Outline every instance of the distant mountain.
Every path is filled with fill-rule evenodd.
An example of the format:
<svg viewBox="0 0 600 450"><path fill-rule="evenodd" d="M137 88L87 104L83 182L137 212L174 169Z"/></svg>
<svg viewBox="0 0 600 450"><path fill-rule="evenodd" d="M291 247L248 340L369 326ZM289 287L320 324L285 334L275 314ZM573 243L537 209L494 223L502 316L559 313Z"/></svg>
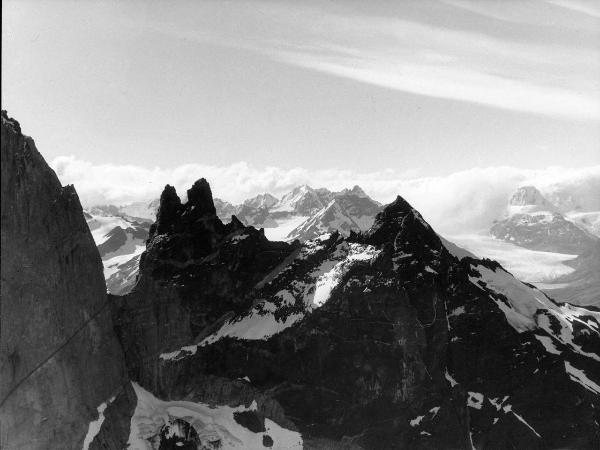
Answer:
<svg viewBox="0 0 600 450"><path fill-rule="evenodd" d="M586 230L566 218L560 213L558 208L546 199L539 190L532 186L525 186L517 190L510 200L507 211L507 217L497 222L491 227L490 232L495 238L504 240L529 249L579 255L595 244L598 238Z"/></svg>
<svg viewBox="0 0 600 450"><path fill-rule="evenodd" d="M143 222L147 221L151 222L155 220L156 214L158 207L158 199L150 201L138 202L131 203L126 205L118 206L110 204L96 205L87 208L86 212L93 215L106 217L115 216L122 217L134 221L139 221Z"/></svg>
<svg viewBox="0 0 600 450"><path fill-rule="evenodd" d="M229 222L232 215L236 215L238 210L236 206L226 201L216 198L215 197L214 203L218 216L225 222Z"/></svg>
<svg viewBox="0 0 600 450"><path fill-rule="evenodd" d="M573 212L566 214L567 219L571 221L577 225L581 228L598 237L600 237L600 211L586 211L582 212Z"/></svg>
<svg viewBox="0 0 600 450"><path fill-rule="evenodd" d="M381 210L381 205L372 199L358 186L337 192L324 188L313 188L307 185L302 185L296 187L279 199L268 193L260 194L237 205L215 198L214 202L217 214L224 222L228 222L233 214L244 224L265 229L265 234L272 240L307 240L328 232L338 231L346 236L352 231L365 231L373 223L375 215Z"/></svg>
<svg viewBox="0 0 600 450"><path fill-rule="evenodd" d="M535 186L525 186L518 189L510 199L504 218L493 224L489 232L493 237L527 249L555 254L563 254L562 258L566 260L565 265L572 268L570 273L551 278L536 284L553 297L562 301L568 301L576 304L600 306L600 265L600 212L588 211L564 212L579 204L594 205L591 196L586 197L586 202L579 201L575 195L564 193L551 195L558 205L546 198Z"/></svg>
<svg viewBox="0 0 600 450"><path fill-rule="evenodd" d="M121 209L112 205L107 205L102 207L94 207L84 212L86 220L103 262L106 285L108 292L119 295L127 292L134 286L138 269L139 257L145 248L151 221L135 220L125 215L113 215L114 213L123 214Z"/></svg>
<svg viewBox="0 0 600 450"><path fill-rule="evenodd" d="M512 207L526 207L530 212L536 209L543 210L556 210L556 207L549 202L535 186L522 186L512 196L508 204Z"/></svg>
<svg viewBox="0 0 600 450"><path fill-rule="evenodd" d="M243 202L243 205L249 206L249 207L258 209L262 208L266 208L268 209L276 205L280 201L275 197L268 193L263 193L265 194L260 194L252 198L248 199Z"/></svg>
<svg viewBox="0 0 600 450"><path fill-rule="evenodd" d="M337 231L344 236L349 236L351 231L358 232L368 230L374 222L376 214L381 211L381 205L367 196L359 186L355 186L352 190L346 189L336 193L328 193L332 198L328 204L307 219L287 235L290 240L296 239L303 241L315 238L323 234Z"/></svg>

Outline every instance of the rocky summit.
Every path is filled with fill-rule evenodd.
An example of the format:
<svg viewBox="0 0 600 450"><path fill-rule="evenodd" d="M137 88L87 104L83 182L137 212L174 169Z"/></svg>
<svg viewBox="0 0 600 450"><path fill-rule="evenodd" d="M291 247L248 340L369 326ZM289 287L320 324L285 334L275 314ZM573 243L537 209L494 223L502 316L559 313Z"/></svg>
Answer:
<svg viewBox="0 0 600 450"><path fill-rule="evenodd" d="M36 152L32 163L24 156L6 165L4 155L29 155L31 148L7 122L7 146L3 121L3 167L12 183L2 183L2 313L3 361L13 361L3 372L3 424L7 416L20 432L2 433L3 442L18 448L28 429L45 422L32 411L62 412L51 424L55 432L51 448L118 449L474 449L596 449L600 444L600 310L556 302L534 287L519 281L494 261L477 259L442 240L423 218L402 196L383 208L367 231L331 232L303 242L273 242L265 237L264 230L245 225L234 215L226 224L219 218L209 183L201 178L188 190L185 204L171 185L165 187L139 266L139 276L130 294L103 296L101 264L76 196L69 187L67 207L61 200L64 190ZM28 373L11 351L5 353L5 341L21 355L36 355L27 366L55 367L43 358L59 344L65 358L52 386L18 381ZM48 278L38 270L22 276L19 254L38 256L26 240L17 241L19 228L33 224L36 248L51 242L55 260ZM78 323L105 300L111 313L94 320L78 342L67 340ZM34 323L42 338L26 327L34 306L30 298L70 317L63 323L59 313ZM285 202L290 205L300 197L313 199L302 206L316 209L325 193L302 188ZM46 400L37 411L29 402L25 383ZM21 221L11 228L12 215L5 214L6 203ZM22 251L4 252L14 240ZM15 289L5 288L5 280L19 280ZM49 198L39 201L40 182ZM54 205L50 217L42 205Z"/></svg>

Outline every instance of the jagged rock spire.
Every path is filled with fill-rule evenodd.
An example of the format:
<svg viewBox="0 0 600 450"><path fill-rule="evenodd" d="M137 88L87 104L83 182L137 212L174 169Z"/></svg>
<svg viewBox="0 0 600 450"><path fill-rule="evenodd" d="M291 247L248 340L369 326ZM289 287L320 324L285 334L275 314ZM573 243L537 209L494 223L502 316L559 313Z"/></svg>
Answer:
<svg viewBox="0 0 600 450"><path fill-rule="evenodd" d="M193 208L195 216L211 216L216 214L216 209L214 204L212 192L209 184L205 178L201 178L195 182L191 188L187 192L188 202L186 206L191 209Z"/></svg>
<svg viewBox="0 0 600 450"><path fill-rule="evenodd" d="M158 209L156 222L152 227L150 231L150 235L157 234L162 234L171 231L177 220L182 206L181 201L174 187L167 184L162 192Z"/></svg>

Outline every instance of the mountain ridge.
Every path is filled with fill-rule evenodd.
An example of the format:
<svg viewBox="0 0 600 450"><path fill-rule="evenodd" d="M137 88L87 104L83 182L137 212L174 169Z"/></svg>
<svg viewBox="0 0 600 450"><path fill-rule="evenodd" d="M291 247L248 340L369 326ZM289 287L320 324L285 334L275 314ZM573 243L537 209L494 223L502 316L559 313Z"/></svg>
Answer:
<svg viewBox="0 0 600 450"><path fill-rule="evenodd" d="M593 402L597 396L584 386L599 367L593 344L599 342L596 329L580 323L600 321L597 310L558 305L532 286L518 282L497 263L465 257L459 261L447 251L439 237L410 204L400 197L378 214L370 230L343 238L336 233L299 245L268 242L260 230L237 223L228 229L215 215L198 222L203 229L201 243L186 242L186 254L177 249L188 223L184 212L164 234L155 234L143 259L139 284L130 295L115 299L120 306L114 314L120 329L146 329L153 335L168 323L179 322L177 338L167 328L148 354L130 333L121 336L126 348L138 348L139 356L129 351L130 374L155 395L170 401L185 398L233 405L256 400L255 415L259 421L273 421L289 433L299 432L304 445L328 447L343 442L351 448L428 448L476 445L477 449L490 440L500 446L514 442L533 448L559 442L565 445L588 446L594 441ZM276 250L253 276L241 274L238 283L218 293L227 301L214 303L214 293L204 296L214 283L223 287L227 272L247 265L269 249ZM172 312L149 327L137 313L141 300L169 304ZM528 391L544 395L537 386L553 386L554 392L543 400L563 407L546 411L540 420L533 396L521 394L524 382ZM588 417L577 421L588 430L570 434L564 427L583 397ZM376 423L392 414L395 420L384 427ZM158 365L137 363L158 355ZM382 375L375 376L368 367L377 367ZM179 333L188 320L187 337ZM406 364L402 370L394 369L399 360ZM357 332L369 337L363 340L355 338ZM205 386L219 386L220 394ZM249 263L238 263L243 254ZM556 423L563 423L563 430L557 431ZM363 361L353 366L351 360ZM538 298L543 300L541 313Z"/></svg>

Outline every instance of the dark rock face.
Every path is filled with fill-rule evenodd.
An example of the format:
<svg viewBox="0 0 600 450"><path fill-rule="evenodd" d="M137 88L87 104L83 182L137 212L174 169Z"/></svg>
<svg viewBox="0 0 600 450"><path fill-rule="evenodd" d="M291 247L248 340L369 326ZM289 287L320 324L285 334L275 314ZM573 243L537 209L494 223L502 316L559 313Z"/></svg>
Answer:
<svg viewBox="0 0 600 450"><path fill-rule="evenodd" d="M170 190L164 196L169 226L159 220L151 236L142 261L139 283L131 294L115 300L114 319L126 352L130 375L160 398L236 406L256 402L256 412L235 416L245 429L260 432L264 417L289 430L298 430L306 448L596 448L599 442L598 409L600 362L599 311L557 304L532 287L517 281L496 263L467 257L459 261L449 253L435 232L401 196L379 213L370 231L344 238L337 234L299 246L267 241L262 233L234 219L226 226L206 207L203 214L190 220L192 205L179 203ZM262 437L264 447L278 447L270 434Z"/></svg>
<svg viewBox="0 0 600 450"><path fill-rule="evenodd" d="M81 447L90 422L98 417L97 407L122 390L125 377L122 352L114 332L107 299L100 257L87 226L77 194L72 186L61 187L59 180L38 152L32 139L22 134L18 123L2 111L2 154L1 282L0 417L0 447L7 448L48 449Z"/></svg>

